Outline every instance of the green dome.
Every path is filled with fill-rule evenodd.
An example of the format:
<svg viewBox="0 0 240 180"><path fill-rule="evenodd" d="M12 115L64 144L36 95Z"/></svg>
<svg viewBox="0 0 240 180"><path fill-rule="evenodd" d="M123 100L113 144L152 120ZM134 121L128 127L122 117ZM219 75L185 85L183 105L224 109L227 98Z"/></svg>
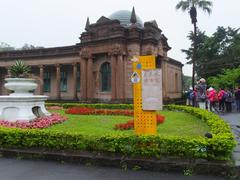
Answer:
<svg viewBox="0 0 240 180"><path fill-rule="evenodd" d="M125 27L129 27L131 24L130 20L131 18L131 11L125 10L120 10L115 12L109 16L109 19L113 20L117 19L115 20L119 20L121 25ZM142 20L137 16L137 24L136 22L137 27L138 27L142 28L143 26Z"/></svg>

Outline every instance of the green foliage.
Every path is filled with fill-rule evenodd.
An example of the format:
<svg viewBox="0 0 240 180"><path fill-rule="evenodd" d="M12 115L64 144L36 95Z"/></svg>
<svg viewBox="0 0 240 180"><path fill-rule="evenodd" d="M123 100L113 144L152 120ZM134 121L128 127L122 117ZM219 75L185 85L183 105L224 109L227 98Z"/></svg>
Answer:
<svg viewBox="0 0 240 180"><path fill-rule="evenodd" d="M10 68L10 74L12 78L20 78L27 77L29 72L30 72L30 67L25 64L22 60L17 60Z"/></svg>
<svg viewBox="0 0 240 180"><path fill-rule="evenodd" d="M218 75L211 77L208 78L208 83L215 87L215 88L219 88L221 87L234 89L235 87L240 85L240 66L239 68L233 69L229 69L223 70L222 74L218 74Z"/></svg>
<svg viewBox="0 0 240 180"><path fill-rule="evenodd" d="M198 30L196 40L196 72L199 77L207 78L211 76L214 76L221 73L223 69L230 69L237 68L240 64L240 60L239 56L240 52L240 36L239 29L235 29L230 27L225 28L223 27L218 27L216 31L213 35L209 36L205 35L205 32ZM192 42L190 48L182 50L186 55L189 62L187 63L192 64L191 58L192 60L193 51L194 43L193 45L194 39L194 35L192 32L188 35L188 39Z"/></svg>
<svg viewBox="0 0 240 180"><path fill-rule="evenodd" d="M194 115L206 122L211 129L210 133L214 134L212 139L208 139L204 137L191 137L169 136L155 135L157 136L138 136L131 134L109 134L105 133L98 135L81 132L66 132L52 131L51 129L37 130L29 130L5 128L0 128L0 146L8 148L27 148L25 149L34 148L32 149L38 148L50 150L62 150L71 151L76 150L97 151L109 153L113 153L131 156L138 156L155 158L159 158L164 156L177 157L195 158L212 159L225 160L229 159L235 143L233 135L230 130L230 127L221 119L216 115L200 109L182 106L168 105L167 108L177 111L184 111Z"/></svg>
<svg viewBox="0 0 240 180"><path fill-rule="evenodd" d="M192 176L193 174L193 169L189 168L188 168L184 170L183 173L185 176Z"/></svg>
<svg viewBox="0 0 240 180"><path fill-rule="evenodd" d="M209 14L211 13L212 2L211 1L203 0L182 0L176 5L176 9L181 9L183 11L190 11L191 7L193 7L193 6L198 8Z"/></svg>
<svg viewBox="0 0 240 180"><path fill-rule="evenodd" d="M231 154L233 149L236 144L234 137L228 124L224 123L226 122L218 116L208 111L197 108L185 106L171 105L167 105L166 108L170 110L175 110L187 112L196 116L200 118L207 123L211 130L210 133L212 133L213 137L212 139L207 139L207 145L206 149L208 153L207 154L208 158L215 159L225 159L226 157L230 157Z"/></svg>
<svg viewBox="0 0 240 180"><path fill-rule="evenodd" d="M10 51L15 50L15 48L6 43L2 42L0 44L0 52L3 51Z"/></svg>
<svg viewBox="0 0 240 180"><path fill-rule="evenodd" d="M73 107L85 107L99 109L133 109L133 105L131 104L88 104L72 103L46 103L46 106L60 106L64 108L65 109Z"/></svg>
<svg viewBox="0 0 240 180"><path fill-rule="evenodd" d="M35 45L25 43L20 49L21 50L26 50L37 49L41 49L45 47L37 46L33 46Z"/></svg>
<svg viewBox="0 0 240 180"><path fill-rule="evenodd" d="M183 79L183 90L185 91L189 90L189 88L191 85L191 80L192 80L190 76L185 76L184 74Z"/></svg>

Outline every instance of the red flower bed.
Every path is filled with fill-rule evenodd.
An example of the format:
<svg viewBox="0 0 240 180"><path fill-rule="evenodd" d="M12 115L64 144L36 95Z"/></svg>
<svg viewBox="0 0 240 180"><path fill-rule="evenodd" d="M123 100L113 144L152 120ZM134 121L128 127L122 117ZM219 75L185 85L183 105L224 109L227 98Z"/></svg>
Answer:
<svg viewBox="0 0 240 180"><path fill-rule="evenodd" d="M134 120L129 120L131 121L127 121L126 123L120 123L115 125L114 129L119 130L126 130L133 129L134 127ZM156 117L157 125L162 124L164 122L165 118L166 117L159 114L157 114Z"/></svg>
<svg viewBox="0 0 240 180"><path fill-rule="evenodd" d="M85 107L73 107L68 109L64 112L67 114L72 114L87 115L94 114L94 109Z"/></svg>
<svg viewBox="0 0 240 180"><path fill-rule="evenodd" d="M57 124L63 122L67 120L67 118L59 115L59 114L54 113L52 115L40 118L37 118L29 122L20 121L12 122L1 120L0 121L0 126L2 126L10 128L14 128L31 129L39 129L46 128L55 124Z"/></svg>
<svg viewBox="0 0 240 180"><path fill-rule="evenodd" d="M82 107L72 107L74 108L70 108L65 111L66 114L71 114L88 115L95 115L93 114L98 115L118 115L133 116L133 111L131 110L122 110L118 109L120 110L112 109L98 109Z"/></svg>
<svg viewBox="0 0 240 180"><path fill-rule="evenodd" d="M134 120L129 120L131 121L127 121L126 123L120 123L115 125L114 129L116 130L120 129L118 130L127 130L135 128L134 127Z"/></svg>

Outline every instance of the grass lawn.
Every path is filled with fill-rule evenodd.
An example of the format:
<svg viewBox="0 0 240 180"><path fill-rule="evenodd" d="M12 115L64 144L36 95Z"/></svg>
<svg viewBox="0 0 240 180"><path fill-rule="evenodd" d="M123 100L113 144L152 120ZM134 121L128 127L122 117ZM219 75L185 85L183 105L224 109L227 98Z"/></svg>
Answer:
<svg viewBox="0 0 240 180"><path fill-rule="evenodd" d="M113 134L132 134L135 132L132 130L123 130L125 131L118 130L114 130L114 125L118 123L122 123L127 121L133 119L133 117L125 116L121 116L99 115L72 115L66 114L68 120L61 124L57 124L47 129L55 131L71 132L75 132L86 133L94 135ZM192 136L190 137L202 136L209 131L209 127L205 123L199 119L189 114L182 112L163 111L160 113L166 117L165 122L162 124L158 125L158 134L162 135L185 136ZM64 114L64 111L54 111L59 113Z"/></svg>

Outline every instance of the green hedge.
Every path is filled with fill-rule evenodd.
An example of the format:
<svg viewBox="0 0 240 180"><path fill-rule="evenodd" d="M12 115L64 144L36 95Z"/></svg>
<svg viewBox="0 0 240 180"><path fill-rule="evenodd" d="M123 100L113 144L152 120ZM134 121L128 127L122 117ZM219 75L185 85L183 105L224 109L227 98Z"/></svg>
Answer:
<svg viewBox="0 0 240 180"><path fill-rule="evenodd" d="M52 150L78 150L97 151L109 153L114 153L131 156L141 156L146 157L159 158L167 156L174 157L200 158L209 159L225 160L229 159L235 143L233 136L228 125L221 119L217 116L206 111L195 108L170 105L166 107L172 110L179 110L188 112L199 117L203 120L210 126L213 137L211 140L204 137L191 138L187 137L159 136L161 135L153 136L148 136L122 135L104 134L101 136L94 136L82 133L68 133L52 131L47 129L41 130L28 130L4 128L0 128L0 146L10 148L24 148L28 149L31 148L35 149L38 148Z"/></svg>
<svg viewBox="0 0 240 180"><path fill-rule="evenodd" d="M131 104L88 104L72 103L46 103L46 106L60 106L64 108L65 109L73 107L87 107L99 109L133 109L133 105Z"/></svg>
<svg viewBox="0 0 240 180"><path fill-rule="evenodd" d="M179 111L183 111L191 114L199 118L205 122L207 123L207 124L210 128L210 133L214 136L212 137L214 138L206 140L208 141L208 149L210 156L211 157L215 159L219 159L230 157L234 147L235 147L236 143L234 136L229 125L222 119L217 115L206 110L203 110L199 108L189 107L190 106L169 105L164 106L164 107L170 110Z"/></svg>

